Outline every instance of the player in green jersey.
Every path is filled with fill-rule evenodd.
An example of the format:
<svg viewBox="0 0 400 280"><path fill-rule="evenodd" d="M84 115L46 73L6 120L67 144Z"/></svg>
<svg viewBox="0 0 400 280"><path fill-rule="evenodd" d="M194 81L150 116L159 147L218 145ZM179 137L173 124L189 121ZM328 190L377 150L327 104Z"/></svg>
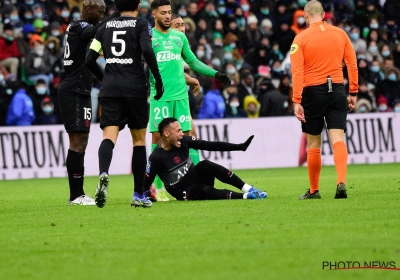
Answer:
<svg viewBox="0 0 400 280"><path fill-rule="evenodd" d="M206 76L215 78L227 87L232 84L228 76L209 67L197 59L191 50L187 39L184 33L170 28L172 10L171 9L171 4L169 0L154 0L151 5L152 15L155 20L155 26L153 29L152 44L164 86L164 96L159 100L154 100L155 90L155 81L150 72L150 84L151 88L150 95L150 107L149 130L152 134L152 151L161 140L158 130L158 125L164 118L173 117L177 119L180 123L183 131L187 136L192 127L192 122L190 112L186 82L182 60L188 64L190 68L199 73ZM162 186L158 192L161 196L167 198ZM155 181L156 188L161 185Z"/></svg>

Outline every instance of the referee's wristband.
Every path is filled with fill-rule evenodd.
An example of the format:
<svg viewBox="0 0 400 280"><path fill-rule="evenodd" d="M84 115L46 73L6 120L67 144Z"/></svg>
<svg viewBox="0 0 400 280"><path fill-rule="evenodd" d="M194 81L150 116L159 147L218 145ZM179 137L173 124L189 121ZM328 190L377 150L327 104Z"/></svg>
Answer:
<svg viewBox="0 0 400 280"><path fill-rule="evenodd" d="M354 97L358 95L358 93L349 93L349 95Z"/></svg>

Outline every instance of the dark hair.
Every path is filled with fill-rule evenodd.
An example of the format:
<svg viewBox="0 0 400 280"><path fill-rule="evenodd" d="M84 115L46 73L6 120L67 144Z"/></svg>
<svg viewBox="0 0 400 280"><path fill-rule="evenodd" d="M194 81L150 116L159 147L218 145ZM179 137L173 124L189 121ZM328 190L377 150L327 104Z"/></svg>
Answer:
<svg viewBox="0 0 400 280"><path fill-rule="evenodd" d="M137 9L140 2L140 0L115 0L115 4L117 8L117 9L120 13L126 11L134 11Z"/></svg>
<svg viewBox="0 0 400 280"><path fill-rule="evenodd" d="M36 82L36 84L46 84L45 80L43 79L38 79Z"/></svg>
<svg viewBox="0 0 400 280"><path fill-rule="evenodd" d="M158 130L161 136L163 135L163 132L167 126L168 127L171 123L177 122L177 119L172 117L168 117L168 118L163 119L160 123L158 127Z"/></svg>
<svg viewBox="0 0 400 280"><path fill-rule="evenodd" d="M178 18L181 18L181 16L177 14L172 14L171 17L171 21Z"/></svg>
<svg viewBox="0 0 400 280"><path fill-rule="evenodd" d="M154 0L151 4L151 10L153 10L157 9L161 6L171 5L171 4L170 0Z"/></svg>

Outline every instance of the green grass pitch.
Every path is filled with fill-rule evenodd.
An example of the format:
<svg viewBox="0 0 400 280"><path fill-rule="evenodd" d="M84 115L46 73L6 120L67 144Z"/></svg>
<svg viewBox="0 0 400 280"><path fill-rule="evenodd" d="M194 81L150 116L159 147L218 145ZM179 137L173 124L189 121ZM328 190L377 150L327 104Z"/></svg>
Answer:
<svg viewBox="0 0 400 280"><path fill-rule="evenodd" d="M244 181L268 192L269 197L264 200L198 201L183 202L175 201L154 203L150 209L130 207L130 199L133 189L132 176L110 176L109 197L105 208L74 206L67 206L68 190L66 178L0 181L0 279L237 279L400 279L400 270L361 269L355 270L335 270L323 269L323 262L348 261L354 262L393 261L398 269L400 264L400 164L382 164L377 165L350 165L348 169L348 199L334 200L336 175L334 167L323 166L321 177L321 200L298 201L298 197L308 189L308 177L306 168L243 170L235 171ZM93 197L97 178L88 176L85 180L85 191ZM218 188L225 187L219 182Z"/></svg>

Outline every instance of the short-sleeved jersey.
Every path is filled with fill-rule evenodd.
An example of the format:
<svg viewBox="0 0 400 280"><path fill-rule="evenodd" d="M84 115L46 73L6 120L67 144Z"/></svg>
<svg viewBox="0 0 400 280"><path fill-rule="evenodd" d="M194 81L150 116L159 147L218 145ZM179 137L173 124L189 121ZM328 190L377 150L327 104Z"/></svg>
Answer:
<svg viewBox="0 0 400 280"><path fill-rule="evenodd" d="M341 29L321 21L321 22L312 23L309 28L303 31L296 36L290 50L291 67L293 79L293 101L297 103L301 103L301 96L304 87L323 84L327 82L327 76L331 76L333 83L344 83L342 62L345 61L349 76L349 82L350 92L358 92L358 72L355 52L346 33Z"/></svg>
<svg viewBox="0 0 400 280"><path fill-rule="evenodd" d="M103 79L99 97L121 97L146 98L148 93L148 80L144 71L144 63L142 57L141 40L151 40L152 34L152 30L151 26L147 20L142 19L130 16L122 16L107 22L99 28L93 41L90 47L93 50L104 55L106 62L105 73Z"/></svg>
<svg viewBox="0 0 400 280"><path fill-rule="evenodd" d="M90 95L92 87L92 74L88 67L85 64L85 60L88 48L91 41L94 37L97 30L97 26L92 26L87 22L83 20L73 20L68 26L66 30L64 56L64 71L58 89L63 90L59 92L71 92L86 95Z"/></svg>
<svg viewBox="0 0 400 280"><path fill-rule="evenodd" d="M160 100L165 101L180 100L188 97L186 82L184 75L184 67L182 59L187 63L197 59L191 50L187 39L184 33L174 30L170 28L166 34L160 32L153 28L152 46L155 54L162 79L164 87L164 94ZM150 96L151 100L154 100L154 95L156 94L154 77L150 73L150 80L151 92Z"/></svg>

